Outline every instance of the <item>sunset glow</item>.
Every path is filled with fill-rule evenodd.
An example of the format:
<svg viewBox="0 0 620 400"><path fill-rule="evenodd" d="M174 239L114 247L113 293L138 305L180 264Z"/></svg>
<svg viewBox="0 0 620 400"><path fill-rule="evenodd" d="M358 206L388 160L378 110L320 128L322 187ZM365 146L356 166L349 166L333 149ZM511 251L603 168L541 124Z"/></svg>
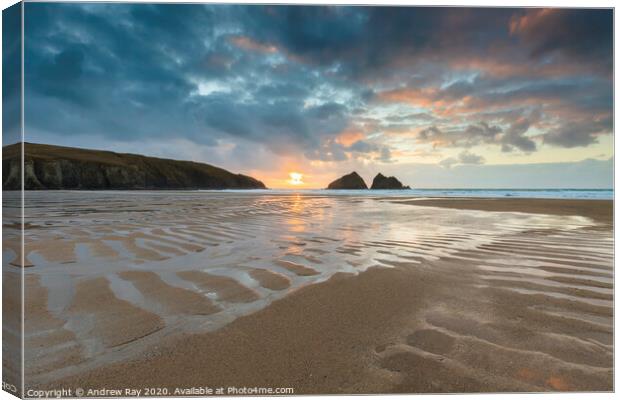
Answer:
<svg viewBox="0 0 620 400"><path fill-rule="evenodd" d="M303 175L302 173L294 172L290 172L289 175L290 179L287 182L291 185L297 186L299 185L303 185Z"/></svg>

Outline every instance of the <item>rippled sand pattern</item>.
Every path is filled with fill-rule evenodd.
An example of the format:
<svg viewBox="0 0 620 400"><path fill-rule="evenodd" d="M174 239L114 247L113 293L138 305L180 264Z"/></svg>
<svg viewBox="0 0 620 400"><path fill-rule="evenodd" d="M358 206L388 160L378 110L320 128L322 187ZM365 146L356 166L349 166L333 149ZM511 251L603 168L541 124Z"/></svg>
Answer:
<svg viewBox="0 0 620 400"><path fill-rule="evenodd" d="M260 309L300 287L323 281L338 272L355 274L374 266L393 268L419 268L461 275L463 290L472 290L476 304L467 304L447 293L445 302L429 306L421 328L408 333L397 342L377 348L382 368L419 375L426 364L438 363L448 377L452 368L466 369L473 380L490 371L499 371L510 382L528 383L532 389L549 388L563 390L578 388L578 378L585 373L605 380L612 366L612 230L602 229L586 218L454 210L411 206L365 197L176 192L48 192L27 194L25 267L27 308L26 319L26 370L31 383L41 383L136 354L165 336L180 332L202 332L217 329L239 317ZM507 315L485 321L490 305L486 300L500 301L510 299ZM493 363L492 353L503 352L523 361L518 369ZM7 244L3 256L5 261L17 266L17 253ZM447 377L440 390L467 389L454 386Z"/></svg>
<svg viewBox="0 0 620 400"><path fill-rule="evenodd" d="M429 306L410 334L377 350L383 367L427 383L421 387L404 385L399 390L421 392L469 392L483 385L489 391L610 391L613 384L613 242L609 228L585 227L566 230L550 227L501 236L472 250L460 251L433 264L440 272L461 274L461 286L441 293L441 300Z"/></svg>

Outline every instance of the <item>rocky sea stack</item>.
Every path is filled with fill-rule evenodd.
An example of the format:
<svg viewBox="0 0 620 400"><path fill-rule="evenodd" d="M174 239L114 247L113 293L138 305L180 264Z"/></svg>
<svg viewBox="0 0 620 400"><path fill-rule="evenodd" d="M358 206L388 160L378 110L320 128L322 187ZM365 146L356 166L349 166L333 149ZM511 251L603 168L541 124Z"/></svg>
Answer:
<svg viewBox="0 0 620 400"><path fill-rule="evenodd" d="M371 189L410 189L410 186L404 186L398 179L393 176L387 177L379 173L373 180L372 184Z"/></svg>
<svg viewBox="0 0 620 400"><path fill-rule="evenodd" d="M118 189L262 189L266 186L260 181L251 177L239 174L234 174L221 168L199 162L171 160L132 154L123 154L107 151L91 150L40 144L24 143L24 184L26 190L49 189L86 189L95 190ZM19 190L21 185L21 143L3 147L3 190Z"/></svg>
<svg viewBox="0 0 620 400"><path fill-rule="evenodd" d="M332 182L328 185L328 189L369 189L361 176L355 172L345 175L338 179Z"/></svg>

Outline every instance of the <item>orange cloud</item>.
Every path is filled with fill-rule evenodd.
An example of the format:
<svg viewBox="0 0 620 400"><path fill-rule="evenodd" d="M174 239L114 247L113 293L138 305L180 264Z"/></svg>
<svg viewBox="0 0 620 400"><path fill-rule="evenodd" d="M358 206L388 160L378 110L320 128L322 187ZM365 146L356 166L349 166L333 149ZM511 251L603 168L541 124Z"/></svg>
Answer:
<svg viewBox="0 0 620 400"><path fill-rule="evenodd" d="M546 9L536 9L532 10L525 15L521 16L513 16L510 22L509 28L510 33L514 35L526 30L530 29L536 25L540 23L541 20L557 11L553 9L548 8Z"/></svg>
<svg viewBox="0 0 620 400"><path fill-rule="evenodd" d="M365 138L365 136L362 132L355 130L346 130L340 133L336 139L336 142L345 146L349 146L356 142Z"/></svg>
<svg viewBox="0 0 620 400"><path fill-rule="evenodd" d="M451 68L458 71L478 71L488 76L498 78L521 77L551 77L568 76L590 71L588 67L580 64L558 63L547 63L543 64L529 63L521 63L488 58L469 58L454 60L450 63Z"/></svg>
<svg viewBox="0 0 620 400"><path fill-rule="evenodd" d="M460 110L467 109L467 104L472 100L471 96L457 97L442 93L439 88L401 88L378 93L380 99L387 102L403 103L418 107L432 109L434 114L444 117L450 117L456 115Z"/></svg>
<svg viewBox="0 0 620 400"><path fill-rule="evenodd" d="M239 47L247 50L264 53L274 53L278 52L278 48L272 45L260 43L246 36L234 36L230 38L230 42Z"/></svg>
<svg viewBox="0 0 620 400"><path fill-rule="evenodd" d="M404 88L400 89L395 89L379 93L379 98L388 101L406 103L417 106L427 107L441 105L442 101L436 100L439 91L435 88L426 88L422 89L412 88Z"/></svg>

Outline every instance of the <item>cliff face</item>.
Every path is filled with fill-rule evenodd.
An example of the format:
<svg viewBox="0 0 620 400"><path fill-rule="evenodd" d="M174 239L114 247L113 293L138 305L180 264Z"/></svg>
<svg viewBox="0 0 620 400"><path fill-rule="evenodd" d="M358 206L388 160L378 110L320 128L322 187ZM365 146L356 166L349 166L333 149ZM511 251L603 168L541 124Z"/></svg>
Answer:
<svg viewBox="0 0 620 400"><path fill-rule="evenodd" d="M396 178L392 176L387 177L379 173L373 180L372 184L371 189L410 189L410 186L405 186Z"/></svg>
<svg viewBox="0 0 620 400"><path fill-rule="evenodd" d="M356 172L352 172L351 174L345 175L338 179L332 182L328 185L328 189L366 189L368 188L362 177L357 174Z"/></svg>
<svg viewBox="0 0 620 400"><path fill-rule="evenodd" d="M26 190L47 189L226 189L252 189L265 188L263 183L249 176L231 173L223 169L206 164L149 157L138 155L37 144L25 143L24 182ZM3 190L20 190L20 143L3 147Z"/></svg>

